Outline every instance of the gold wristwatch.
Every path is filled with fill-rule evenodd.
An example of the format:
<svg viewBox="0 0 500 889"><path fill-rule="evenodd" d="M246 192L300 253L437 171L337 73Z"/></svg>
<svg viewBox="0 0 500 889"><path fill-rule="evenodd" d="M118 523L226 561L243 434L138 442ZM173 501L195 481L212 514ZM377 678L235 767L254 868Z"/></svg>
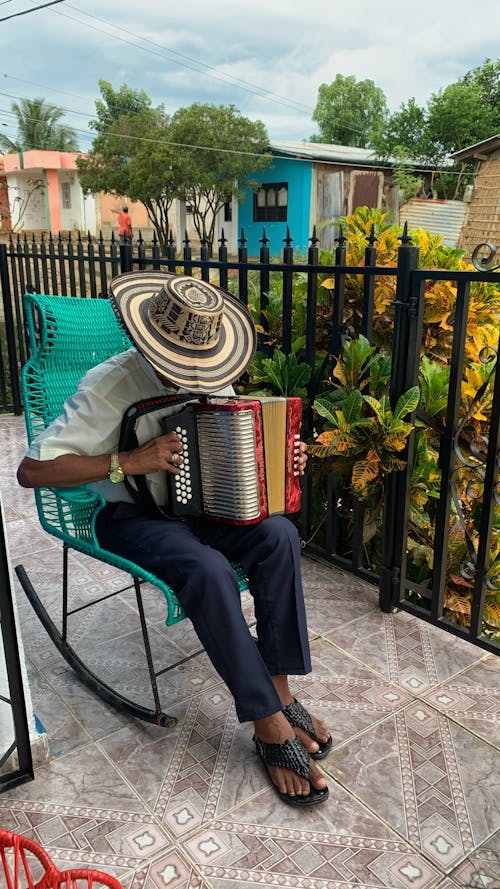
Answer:
<svg viewBox="0 0 500 889"><path fill-rule="evenodd" d="M107 478L114 483L120 483L124 481L125 475L119 463L119 456L118 452L112 452L110 460L110 468L107 474Z"/></svg>

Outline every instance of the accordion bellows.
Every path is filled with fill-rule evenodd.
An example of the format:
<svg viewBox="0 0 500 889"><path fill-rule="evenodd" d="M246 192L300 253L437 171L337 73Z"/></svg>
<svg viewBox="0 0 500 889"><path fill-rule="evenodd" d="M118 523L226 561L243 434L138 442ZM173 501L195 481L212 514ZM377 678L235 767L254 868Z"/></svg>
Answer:
<svg viewBox="0 0 500 889"><path fill-rule="evenodd" d="M183 465L178 475L167 474L168 501L166 508L172 517L203 516L236 524L255 523L275 513L294 513L300 508L300 487L298 465L302 403L300 398L267 398L239 397L227 399L220 398L191 402L182 410L161 420L162 432L177 432L183 442Z"/></svg>

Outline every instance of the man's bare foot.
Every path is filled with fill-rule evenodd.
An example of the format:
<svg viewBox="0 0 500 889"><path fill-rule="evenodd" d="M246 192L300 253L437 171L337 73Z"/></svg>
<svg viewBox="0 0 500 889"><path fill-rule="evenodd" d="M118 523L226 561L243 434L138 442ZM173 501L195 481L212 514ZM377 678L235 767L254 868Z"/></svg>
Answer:
<svg viewBox="0 0 500 889"><path fill-rule="evenodd" d="M324 722L310 713L310 715L314 729L315 736L319 741L320 743L314 740L308 732L299 726L295 726L293 730L309 754L312 755L316 753L320 750L320 744L325 746L330 738L330 734Z"/></svg>
<svg viewBox="0 0 500 889"><path fill-rule="evenodd" d="M284 675L277 675L272 677L286 716L296 735L311 756L321 758L327 755L332 746L331 736L324 722L307 711L294 697L288 685L288 677Z"/></svg>
<svg viewBox="0 0 500 889"><path fill-rule="evenodd" d="M267 770L272 781L280 792L291 797L308 797L312 791L325 791L327 787L327 782L317 765L310 759L309 766L309 781L289 768L266 764ZM269 717L254 722L256 737L265 744L283 744L287 740L292 740L296 735L283 713L279 711Z"/></svg>

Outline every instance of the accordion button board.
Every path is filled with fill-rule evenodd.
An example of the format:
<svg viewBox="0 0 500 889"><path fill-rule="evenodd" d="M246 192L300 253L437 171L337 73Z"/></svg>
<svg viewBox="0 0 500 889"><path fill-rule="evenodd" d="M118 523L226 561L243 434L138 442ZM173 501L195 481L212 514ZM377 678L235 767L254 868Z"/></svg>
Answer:
<svg viewBox="0 0 500 889"><path fill-rule="evenodd" d="M255 456L256 449L254 415L253 410L229 411L197 411L190 405L176 414L162 418L161 425L164 433L175 431L183 444L182 456L183 462L178 474L167 473L168 508L170 513L176 517L204 515L237 522L254 521L259 518L261 510L258 471Z"/></svg>

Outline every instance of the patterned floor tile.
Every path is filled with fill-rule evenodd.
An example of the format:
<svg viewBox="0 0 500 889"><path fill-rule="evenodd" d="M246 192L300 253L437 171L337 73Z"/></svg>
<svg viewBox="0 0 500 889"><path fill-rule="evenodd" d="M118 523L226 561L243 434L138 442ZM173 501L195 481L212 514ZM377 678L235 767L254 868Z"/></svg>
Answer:
<svg viewBox="0 0 500 889"><path fill-rule="evenodd" d="M169 840L142 802L93 744L37 768L34 781L0 795L0 822L3 828L28 836L43 846L59 868L92 866L117 876L140 867L145 859L159 853L169 845Z"/></svg>
<svg viewBox="0 0 500 889"><path fill-rule="evenodd" d="M406 612L391 614L377 612L365 616L345 627L340 627L326 635L333 643L348 652L362 662L376 670L417 697L463 670L484 657L484 653L473 645L423 621Z"/></svg>
<svg viewBox="0 0 500 889"><path fill-rule="evenodd" d="M81 723L66 705L66 701L60 690L50 685L42 674L28 663L28 674L34 714L47 733L50 757L59 756L88 743L91 739Z"/></svg>
<svg viewBox="0 0 500 889"><path fill-rule="evenodd" d="M374 611L378 606L378 596L376 588L353 577L346 575L330 566L305 557L302 563L302 573L309 631L317 635L324 635L335 628L358 618L365 613Z"/></svg>
<svg viewBox="0 0 500 889"><path fill-rule="evenodd" d="M329 727L333 737L334 745L341 743L410 701L410 695L360 664L344 652L322 639L316 639L311 644L311 651L313 670L308 676L294 677L293 684L297 696L306 708L325 721Z"/></svg>
<svg viewBox="0 0 500 889"><path fill-rule="evenodd" d="M453 880L462 889L500 889L500 829L494 836L489 839L481 846L468 855L466 860L452 873Z"/></svg>
<svg viewBox="0 0 500 889"><path fill-rule="evenodd" d="M8 536L10 552L13 566L22 562L26 555L45 550L50 539L40 526L38 526L32 521L23 517L18 518L8 522L6 528Z"/></svg>
<svg viewBox="0 0 500 889"><path fill-rule="evenodd" d="M415 702L335 751L335 756L326 761L326 768L346 787L443 870L447 874L500 826L500 807L498 803L498 785L500 781L500 755L492 747L435 711L419 702Z"/></svg>
<svg viewBox="0 0 500 889"><path fill-rule="evenodd" d="M154 810L156 815L175 838L189 834L203 823L261 790L266 782L258 767L255 755L250 726L237 723L233 701L223 683L201 695L192 697L190 701L172 709L172 713L179 719L175 728L167 729L145 724L132 723L100 741L102 748L142 799Z"/></svg>
<svg viewBox="0 0 500 889"><path fill-rule="evenodd" d="M426 701L473 732L481 736L500 749L500 657L493 654L448 682L424 696Z"/></svg>
<svg viewBox="0 0 500 889"><path fill-rule="evenodd" d="M101 741L102 747L142 798L152 807L175 837L179 837L191 832L201 824L236 805L266 787L267 779L255 754L251 727L237 722L232 700L224 684L220 683L217 687L191 699L189 705L172 711L179 719L179 725L168 731L151 726L128 725ZM314 672L308 677L295 677L295 688L299 699L330 726L336 745L400 708L410 700L409 696L324 641L316 640L312 647Z"/></svg>
<svg viewBox="0 0 500 889"><path fill-rule="evenodd" d="M284 804L270 788L182 842L182 847L187 857L195 864L201 875L215 889L233 889L252 886L256 883L272 886L291 886L300 889L338 889L342 887L369 887L375 889L390 887L427 889L436 885L442 877L439 871L381 822L350 797L337 783L331 780L329 801L313 808L301 809Z"/></svg>
<svg viewBox="0 0 500 889"><path fill-rule="evenodd" d="M192 865L182 855L179 850L171 850L137 870L132 875L128 875L122 879L123 889L210 889L209 885L203 881Z"/></svg>
<svg viewBox="0 0 500 889"><path fill-rule="evenodd" d="M91 690L87 688L59 653L54 649L51 655L43 663L40 673L45 683L63 700L65 705L93 740L97 740L125 725L130 722L130 716L107 704ZM36 700L34 706L35 714L40 718L51 738L57 727L57 713L54 709L38 710Z"/></svg>

